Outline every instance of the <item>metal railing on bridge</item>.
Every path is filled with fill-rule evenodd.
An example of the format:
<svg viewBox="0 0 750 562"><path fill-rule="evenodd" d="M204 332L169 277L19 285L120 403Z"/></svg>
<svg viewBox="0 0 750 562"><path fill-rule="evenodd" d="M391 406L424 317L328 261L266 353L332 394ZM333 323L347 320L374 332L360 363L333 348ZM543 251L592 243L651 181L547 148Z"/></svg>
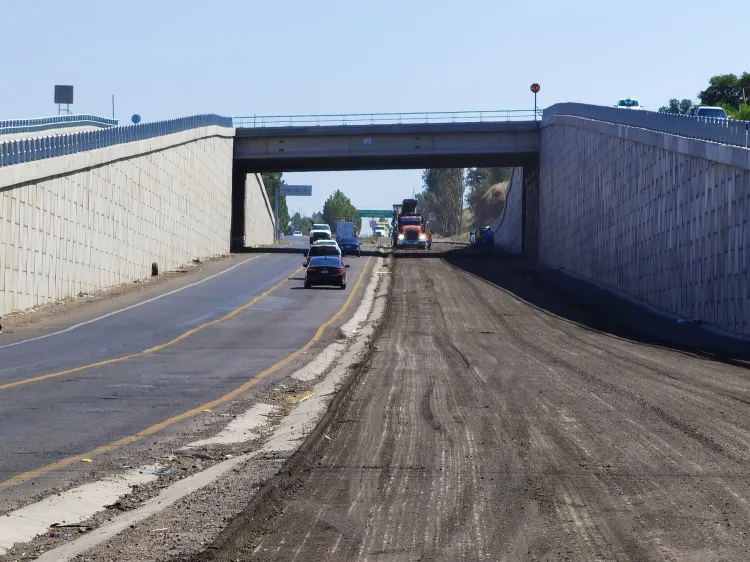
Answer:
<svg viewBox="0 0 750 562"><path fill-rule="evenodd" d="M541 119L542 110L496 110L474 111L434 112L369 113L349 114L294 115L257 115L232 118L234 126L240 128L293 127L376 125L459 123L499 122L512 121L531 121Z"/></svg>
<svg viewBox="0 0 750 562"><path fill-rule="evenodd" d="M543 125L556 115L564 115L589 119L646 129L673 135L748 148L750 139L750 122L730 119L700 118L694 116L669 114L650 111L624 109L606 106L600 106L576 103L559 103L546 108L543 113Z"/></svg>
<svg viewBox="0 0 750 562"><path fill-rule="evenodd" d="M197 128L211 126L232 127L232 118L213 114L207 114L134 125L112 127L98 130L8 141L0 141L0 167L78 153L87 151L181 132Z"/></svg>
<svg viewBox="0 0 750 562"><path fill-rule="evenodd" d="M72 127L93 126L103 128L113 127L119 124L118 120L87 114L79 115L62 115L47 117L24 119L0 120L0 135L34 132L57 128Z"/></svg>

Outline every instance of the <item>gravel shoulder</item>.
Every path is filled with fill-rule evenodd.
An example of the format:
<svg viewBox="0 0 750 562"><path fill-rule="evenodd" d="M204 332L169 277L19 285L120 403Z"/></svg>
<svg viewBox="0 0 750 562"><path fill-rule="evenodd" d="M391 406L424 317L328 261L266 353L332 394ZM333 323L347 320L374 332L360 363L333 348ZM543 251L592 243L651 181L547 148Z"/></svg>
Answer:
<svg viewBox="0 0 750 562"><path fill-rule="evenodd" d="M276 487L278 500L269 510L253 504L199 560L655 560L747 561L750 525L750 377L747 343L710 334L693 325L681 325L575 280L518 259L434 252L396 255L391 296L382 329L364 365L334 413L325 435Z"/></svg>

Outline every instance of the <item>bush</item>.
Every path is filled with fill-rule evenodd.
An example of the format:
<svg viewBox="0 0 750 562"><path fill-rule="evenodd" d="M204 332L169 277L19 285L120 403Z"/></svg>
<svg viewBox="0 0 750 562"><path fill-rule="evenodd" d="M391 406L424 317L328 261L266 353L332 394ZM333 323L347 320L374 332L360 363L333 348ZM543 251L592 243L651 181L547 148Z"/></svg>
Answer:
<svg viewBox="0 0 750 562"><path fill-rule="evenodd" d="M740 120L746 121L750 121L750 104L744 104L740 105L739 109L727 109L727 112L730 118Z"/></svg>

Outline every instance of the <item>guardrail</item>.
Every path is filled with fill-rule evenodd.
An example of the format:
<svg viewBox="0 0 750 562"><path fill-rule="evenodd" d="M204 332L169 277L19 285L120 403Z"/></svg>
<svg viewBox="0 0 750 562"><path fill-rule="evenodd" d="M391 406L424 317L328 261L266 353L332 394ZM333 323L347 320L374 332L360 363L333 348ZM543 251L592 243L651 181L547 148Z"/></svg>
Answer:
<svg viewBox="0 0 750 562"><path fill-rule="evenodd" d="M33 132L50 129L80 126L96 126L102 128L117 126L119 124L118 120L101 117L93 115L83 114L85 115L68 115L47 117L26 119L0 120L0 135Z"/></svg>
<svg viewBox="0 0 750 562"><path fill-rule="evenodd" d="M750 139L750 122L728 119L702 118L640 110L632 110L576 103L559 103L546 108L543 113L542 126L548 125L554 115L565 115L579 117L641 128L674 135L748 148Z"/></svg>
<svg viewBox="0 0 750 562"><path fill-rule="evenodd" d="M513 121L525 121L541 119L542 110L497 110L475 111L433 112L371 113L349 114L300 115L258 115L233 118L234 126L239 128L292 127L365 125L448 123L494 122Z"/></svg>
<svg viewBox="0 0 750 562"><path fill-rule="evenodd" d="M0 141L0 167L78 153L87 151L181 132L192 129L209 126L232 127L232 119L214 114L206 114L141 124L106 128L100 130L9 141Z"/></svg>

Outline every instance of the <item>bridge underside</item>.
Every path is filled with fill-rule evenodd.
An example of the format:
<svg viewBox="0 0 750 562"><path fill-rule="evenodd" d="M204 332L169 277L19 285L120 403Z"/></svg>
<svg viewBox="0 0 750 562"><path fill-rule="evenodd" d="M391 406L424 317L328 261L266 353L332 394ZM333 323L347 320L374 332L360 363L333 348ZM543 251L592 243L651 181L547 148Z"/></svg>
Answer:
<svg viewBox="0 0 750 562"><path fill-rule="evenodd" d="M536 161L539 153L529 152L530 153L498 154L489 154L475 153L458 155L454 154L413 155L347 156L264 158L235 159L234 165L244 173L279 172L374 170L440 168L493 167L523 167Z"/></svg>
<svg viewBox="0 0 750 562"><path fill-rule="evenodd" d="M234 166L244 172L272 172L367 170L489 166L527 166L536 160L540 147L540 132L537 122L496 122L492 123L469 123L402 125L389 125L237 129L234 145Z"/></svg>

